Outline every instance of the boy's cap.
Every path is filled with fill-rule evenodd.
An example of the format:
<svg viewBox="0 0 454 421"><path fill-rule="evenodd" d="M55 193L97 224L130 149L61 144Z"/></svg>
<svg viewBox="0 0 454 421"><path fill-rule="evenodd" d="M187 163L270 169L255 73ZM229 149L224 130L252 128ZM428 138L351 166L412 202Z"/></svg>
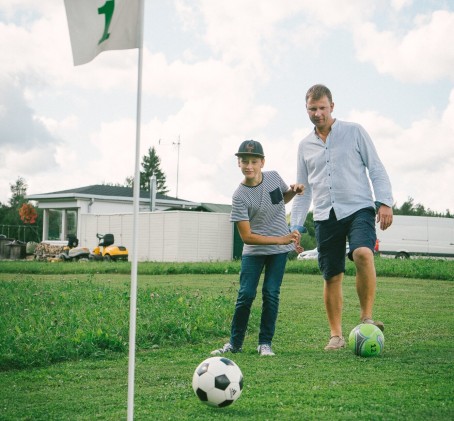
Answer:
<svg viewBox="0 0 454 421"><path fill-rule="evenodd" d="M236 156L249 155L258 156L262 158L264 158L264 153L262 145L257 141L251 140L247 140L243 142L242 142L237 153L235 154Z"/></svg>

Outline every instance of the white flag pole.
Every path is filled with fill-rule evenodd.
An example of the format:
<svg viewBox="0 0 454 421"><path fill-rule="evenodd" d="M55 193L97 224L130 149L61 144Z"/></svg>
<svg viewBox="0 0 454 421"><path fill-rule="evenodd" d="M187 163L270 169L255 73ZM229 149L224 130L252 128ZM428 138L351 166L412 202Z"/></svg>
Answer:
<svg viewBox="0 0 454 421"><path fill-rule="evenodd" d="M137 99L135 162L135 168L133 188L133 245L132 250L131 273L130 310L129 350L128 379L128 395L127 420L132 421L134 417L134 391L135 369L136 325L137 301L137 278L138 256L139 213L140 189L140 144L141 122L141 102L142 80L143 42L144 12L144 0L139 0L139 37L138 60L138 76Z"/></svg>

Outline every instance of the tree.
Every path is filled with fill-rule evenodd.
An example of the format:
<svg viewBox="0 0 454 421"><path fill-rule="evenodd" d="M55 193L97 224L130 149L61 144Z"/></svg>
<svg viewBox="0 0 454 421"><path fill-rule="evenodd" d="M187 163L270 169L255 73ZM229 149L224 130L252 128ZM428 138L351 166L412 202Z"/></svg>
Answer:
<svg viewBox="0 0 454 421"><path fill-rule="evenodd" d="M129 187L132 188L133 186L134 177L133 176L129 176L127 177L126 178L124 184L125 187Z"/></svg>
<svg viewBox="0 0 454 421"><path fill-rule="evenodd" d="M144 155L142 159L142 165L143 171L140 172L140 188L143 190L150 190L150 179L153 174L156 178L157 193L166 194L169 190L166 185L166 177L160 168L160 159L156 153L155 147L148 148L148 155Z"/></svg>
<svg viewBox="0 0 454 421"><path fill-rule="evenodd" d="M397 215L411 215L414 207L414 200L412 197L408 197L407 201L406 201L402 204L400 208L396 205L393 206L393 213Z"/></svg>
<svg viewBox="0 0 454 421"><path fill-rule="evenodd" d="M27 190L28 186L24 178L18 177L15 184L10 184L10 188L12 195L9 200L9 204L11 208L19 209L24 202L25 204L25 197Z"/></svg>
<svg viewBox="0 0 454 421"><path fill-rule="evenodd" d="M2 233L7 233L8 236L13 236L24 241L39 240L39 233L42 228L42 210L36 209L32 205L28 203L25 197L26 195L28 186L24 178L18 177L15 183L10 185L10 189L12 194L7 206L0 204L0 224L2 227Z"/></svg>
<svg viewBox="0 0 454 421"><path fill-rule="evenodd" d="M2 206L2 210L0 213L1 218L0 220L1 224L8 225L22 225L22 222L19 215L19 210L24 203L26 203L25 197L27 190L27 185L26 180L19 176L14 184L10 184L10 190L12 194L8 202L8 206Z"/></svg>
<svg viewBox="0 0 454 421"><path fill-rule="evenodd" d="M396 215L405 215L422 216L445 217L449 218L453 216L451 214L448 208L445 213L436 212L428 208L426 210L425 206L419 203L415 204L413 197L408 197L407 201L402 204L400 208L396 205L393 205L393 213Z"/></svg>
<svg viewBox="0 0 454 421"><path fill-rule="evenodd" d="M38 214L35 208L32 204L28 203L23 203L20 209L19 210L19 214L21 219L24 224L33 224L37 221Z"/></svg>

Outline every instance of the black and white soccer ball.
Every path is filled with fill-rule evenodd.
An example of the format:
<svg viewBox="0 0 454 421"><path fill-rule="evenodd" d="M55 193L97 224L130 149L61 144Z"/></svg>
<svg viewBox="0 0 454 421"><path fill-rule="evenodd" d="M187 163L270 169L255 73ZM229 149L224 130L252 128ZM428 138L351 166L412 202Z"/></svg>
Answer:
<svg viewBox="0 0 454 421"><path fill-rule="evenodd" d="M192 381L192 386L195 393L202 402L208 405L216 407L224 407L230 405L240 397L243 387L243 376L239 366L229 359L224 357L210 357L199 364L194 373Z"/></svg>

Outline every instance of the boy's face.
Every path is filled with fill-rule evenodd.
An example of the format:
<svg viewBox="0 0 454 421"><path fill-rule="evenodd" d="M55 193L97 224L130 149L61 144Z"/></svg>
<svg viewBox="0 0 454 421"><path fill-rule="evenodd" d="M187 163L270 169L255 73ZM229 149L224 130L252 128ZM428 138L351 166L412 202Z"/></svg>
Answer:
<svg viewBox="0 0 454 421"><path fill-rule="evenodd" d="M261 181L261 170L263 167L265 162L264 158L262 158L252 155L243 155L238 158L238 165L242 172L245 177L246 181Z"/></svg>

